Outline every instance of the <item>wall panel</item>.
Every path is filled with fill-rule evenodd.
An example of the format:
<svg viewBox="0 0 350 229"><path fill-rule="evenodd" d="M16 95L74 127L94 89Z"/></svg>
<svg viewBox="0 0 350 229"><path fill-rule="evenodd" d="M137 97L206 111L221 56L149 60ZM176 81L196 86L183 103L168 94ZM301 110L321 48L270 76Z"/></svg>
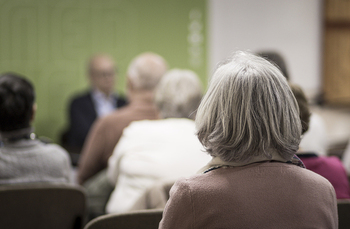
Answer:
<svg viewBox="0 0 350 229"><path fill-rule="evenodd" d="M38 111L35 126L38 135L44 135L57 141L59 134L66 124L66 111L68 99L76 93L87 89L87 83L85 72L87 58L95 52L105 52L111 54L118 63L120 75L116 89L123 94L125 88L125 74L128 63L136 55L145 51L153 51L162 55L168 60L170 67L189 68L198 73L205 83L206 79L206 52L205 45L206 39L204 35L206 30L206 2L201 0L150 0L144 1L132 0L0 0L0 72L14 71L23 74L33 81L37 92Z"/></svg>

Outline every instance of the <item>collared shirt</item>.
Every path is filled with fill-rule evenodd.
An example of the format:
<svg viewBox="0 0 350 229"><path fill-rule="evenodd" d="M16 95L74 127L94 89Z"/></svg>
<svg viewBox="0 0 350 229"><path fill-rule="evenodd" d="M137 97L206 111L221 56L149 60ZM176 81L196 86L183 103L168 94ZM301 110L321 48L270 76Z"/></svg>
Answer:
<svg viewBox="0 0 350 229"><path fill-rule="evenodd" d="M116 109L116 101L115 97L111 94L107 97L106 98L105 94L100 91L96 89L95 88L92 92L92 96L96 112L98 117L102 117L109 114Z"/></svg>

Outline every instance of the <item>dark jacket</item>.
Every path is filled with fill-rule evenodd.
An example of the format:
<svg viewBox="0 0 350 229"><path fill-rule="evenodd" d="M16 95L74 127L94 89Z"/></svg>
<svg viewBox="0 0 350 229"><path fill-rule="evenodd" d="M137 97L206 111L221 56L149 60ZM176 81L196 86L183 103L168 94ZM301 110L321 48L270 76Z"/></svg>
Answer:
<svg viewBox="0 0 350 229"><path fill-rule="evenodd" d="M74 97L71 102L69 108L69 127L67 131L63 134L62 139L62 143L69 151L73 151L76 153L80 152L91 126L97 117L97 112L96 112L91 92L90 90L88 93ZM116 101L115 107L118 108L124 106L126 103L125 99L115 95Z"/></svg>

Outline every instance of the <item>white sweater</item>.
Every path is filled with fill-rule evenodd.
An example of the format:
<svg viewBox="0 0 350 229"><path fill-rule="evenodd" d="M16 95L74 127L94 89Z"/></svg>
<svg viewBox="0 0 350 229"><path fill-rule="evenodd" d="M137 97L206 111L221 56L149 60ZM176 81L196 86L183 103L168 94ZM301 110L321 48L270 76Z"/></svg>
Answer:
<svg viewBox="0 0 350 229"><path fill-rule="evenodd" d="M108 162L108 169L107 174L108 178L115 188L107 204L106 211L109 213L120 213L129 211L130 209L145 190L153 185L160 180L167 180L171 179L175 180L181 177L193 175L211 160L211 156L205 153L203 147L195 135L195 125L193 121L188 119L165 119L153 121L144 120L131 123L129 127L125 128L121 138Z"/></svg>

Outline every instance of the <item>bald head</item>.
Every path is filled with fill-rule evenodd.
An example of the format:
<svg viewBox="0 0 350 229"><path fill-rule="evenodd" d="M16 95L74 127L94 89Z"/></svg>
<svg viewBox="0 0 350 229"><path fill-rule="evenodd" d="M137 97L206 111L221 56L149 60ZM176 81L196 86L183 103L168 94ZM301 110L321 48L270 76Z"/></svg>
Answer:
<svg viewBox="0 0 350 229"><path fill-rule="evenodd" d="M154 53L148 52L147 53L143 53L133 59L129 66L127 74L128 76L129 83L131 83L134 90L144 90L153 91L160 80L167 70L167 64L165 60L160 56Z"/></svg>
<svg viewBox="0 0 350 229"><path fill-rule="evenodd" d="M112 93L113 91L115 81L116 69L115 64L113 60L110 56L103 54L99 54L91 57L89 61L88 70L89 75L91 84L92 87L99 90L105 94L108 95Z"/></svg>

